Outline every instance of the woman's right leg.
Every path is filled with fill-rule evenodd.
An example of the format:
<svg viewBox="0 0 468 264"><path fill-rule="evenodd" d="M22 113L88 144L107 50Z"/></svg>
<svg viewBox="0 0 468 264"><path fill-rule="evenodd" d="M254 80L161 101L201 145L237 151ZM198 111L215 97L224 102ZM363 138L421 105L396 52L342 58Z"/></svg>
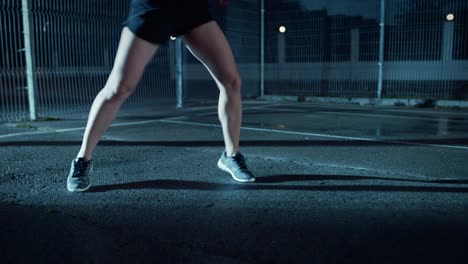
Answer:
<svg viewBox="0 0 468 264"><path fill-rule="evenodd" d="M89 160L93 159L93 152L101 137L107 130L109 126L115 118L118 111L123 102L133 93L142 75L147 64L151 59L159 46L146 41L138 37L125 27L122 32L120 42L112 71L105 86L96 97L91 108L81 147L77 157Z"/></svg>

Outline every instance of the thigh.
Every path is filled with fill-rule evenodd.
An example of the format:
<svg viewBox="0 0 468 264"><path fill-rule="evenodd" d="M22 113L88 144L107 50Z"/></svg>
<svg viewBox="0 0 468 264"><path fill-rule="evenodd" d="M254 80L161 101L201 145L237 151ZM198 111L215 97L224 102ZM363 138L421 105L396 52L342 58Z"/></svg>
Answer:
<svg viewBox="0 0 468 264"><path fill-rule="evenodd" d="M118 82L124 82L129 85L136 85L141 77L146 66L153 56L156 51L159 47L159 45L151 43L140 38L133 33L126 27L122 31L120 42L111 75L111 79Z"/></svg>
<svg viewBox="0 0 468 264"><path fill-rule="evenodd" d="M205 65L216 80L222 83L231 81L234 79L238 78L239 74L231 48L223 32L215 21L211 21L195 28L188 33L184 35L184 39L189 49L193 54L198 59Z"/></svg>

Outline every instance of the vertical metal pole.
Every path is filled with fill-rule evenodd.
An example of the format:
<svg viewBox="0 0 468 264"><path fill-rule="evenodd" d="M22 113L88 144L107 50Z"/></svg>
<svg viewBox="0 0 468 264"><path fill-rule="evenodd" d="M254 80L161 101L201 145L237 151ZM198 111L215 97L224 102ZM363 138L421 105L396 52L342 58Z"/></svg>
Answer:
<svg viewBox="0 0 468 264"><path fill-rule="evenodd" d="M28 4L28 0L22 0L22 12L24 32L24 43L25 47L24 49L25 53L26 65L26 70L28 91L28 95L30 116L31 121L35 121L37 119L36 104L36 88L35 64L35 60L34 55L32 51L33 43L33 37L30 31L31 26L29 18L30 18L30 14Z"/></svg>
<svg viewBox="0 0 468 264"><path fill-rule="evenodd" d="M381 5L380 24L380 30L379 51L379 60L378 67L379 65L378 86L377 96L380 101L382 95L383 79L383 71L384 57L385 37L385 0L381 0Z"/></svg>
<svg viewBox="0 0 468 264"><path fill-rule="evenodd" d="M282 65L286 63L286 47L285 34L283 33L278 32L277 35L277 48L278 64Z"/></svg>
<svg viewBox="0 0 468 264"><path fill-rule="evenodd" d="M445 22L444 25L443 39L442 52L442 60L445 62L451 62L453 58L453 54L454 34L454 26L455 26L453 22Z"/></svg>
<svg viewBox="0 0 468 264"><path fill-rule="evenodd" d="M260 50L260 96L262 97L264 96L264 92L265 64L265 11L264 0L261 0L260 21Z"/></svg>
<svg viewBox="0 0 468 264"><path fill-rule="evenodd" d="M351 30L351 62L354 64L359 63L360 49L360 30L359 28L355 28Z"/></svg>
<svg viewBox="0 0 468 264"><path fill-rule="evenodd" d="M182 108L183 104L182 97L182 42L181 38L177 38L175 41L175 55L176 65L175 69L176 73L176 90L177 108Z"/></svg>

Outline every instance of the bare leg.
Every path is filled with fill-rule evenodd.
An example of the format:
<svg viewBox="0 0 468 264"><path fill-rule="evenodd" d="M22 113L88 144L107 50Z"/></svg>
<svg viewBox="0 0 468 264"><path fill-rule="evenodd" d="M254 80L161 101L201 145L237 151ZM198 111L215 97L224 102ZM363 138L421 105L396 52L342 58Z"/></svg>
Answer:
<svg viewBox="0 0 468 264"><path fill-rule="evenodd" d="M81 147L77 157L83 157L88 160L92 159L94 150L101 137L107 130L109 126L115 118L118 111L123 102L133 93L142 75L147 64L155 53L159 46L150 43L135 36L128 28L124 28L122 34L113 68L105 86L99 93L95 99L91 108Z"/></svg>
<svg viewBox="0 0 468 264"><path fill-rule="evenodd" d="M208 70L214 79L220 91L218 106L218 114L222 127L226 150L228 156L239 150L240 131L242 119L241 86L241 80L232 52L231 48L224 34L216 22L212 21L196 28L184 36L187 45L192 54L202 62Z"/></svg>

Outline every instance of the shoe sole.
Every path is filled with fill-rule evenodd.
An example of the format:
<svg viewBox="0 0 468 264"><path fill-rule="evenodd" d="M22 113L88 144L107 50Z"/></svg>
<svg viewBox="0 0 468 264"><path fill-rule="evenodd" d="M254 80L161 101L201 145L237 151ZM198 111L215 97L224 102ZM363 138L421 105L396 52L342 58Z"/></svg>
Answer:
<svg viewBox="0 0 468 264"><path fill-rule="evenodd" d="M90 185L89 184L86 188L80 189L81 188L76 188L74 189L67 184L67 190L71 192L83 192L87 190L92 186Z"/></svg>
<svg viewBox="0 0 468 264"><path fill-rule="evenodd" d="M224 171L229 173L235 181L241 182L244 183L251 182L255 182L255 178L247 179L249 180L240 179L236 177L235 176L233 172L219 160L217 164L218 168Z"/></svg>

